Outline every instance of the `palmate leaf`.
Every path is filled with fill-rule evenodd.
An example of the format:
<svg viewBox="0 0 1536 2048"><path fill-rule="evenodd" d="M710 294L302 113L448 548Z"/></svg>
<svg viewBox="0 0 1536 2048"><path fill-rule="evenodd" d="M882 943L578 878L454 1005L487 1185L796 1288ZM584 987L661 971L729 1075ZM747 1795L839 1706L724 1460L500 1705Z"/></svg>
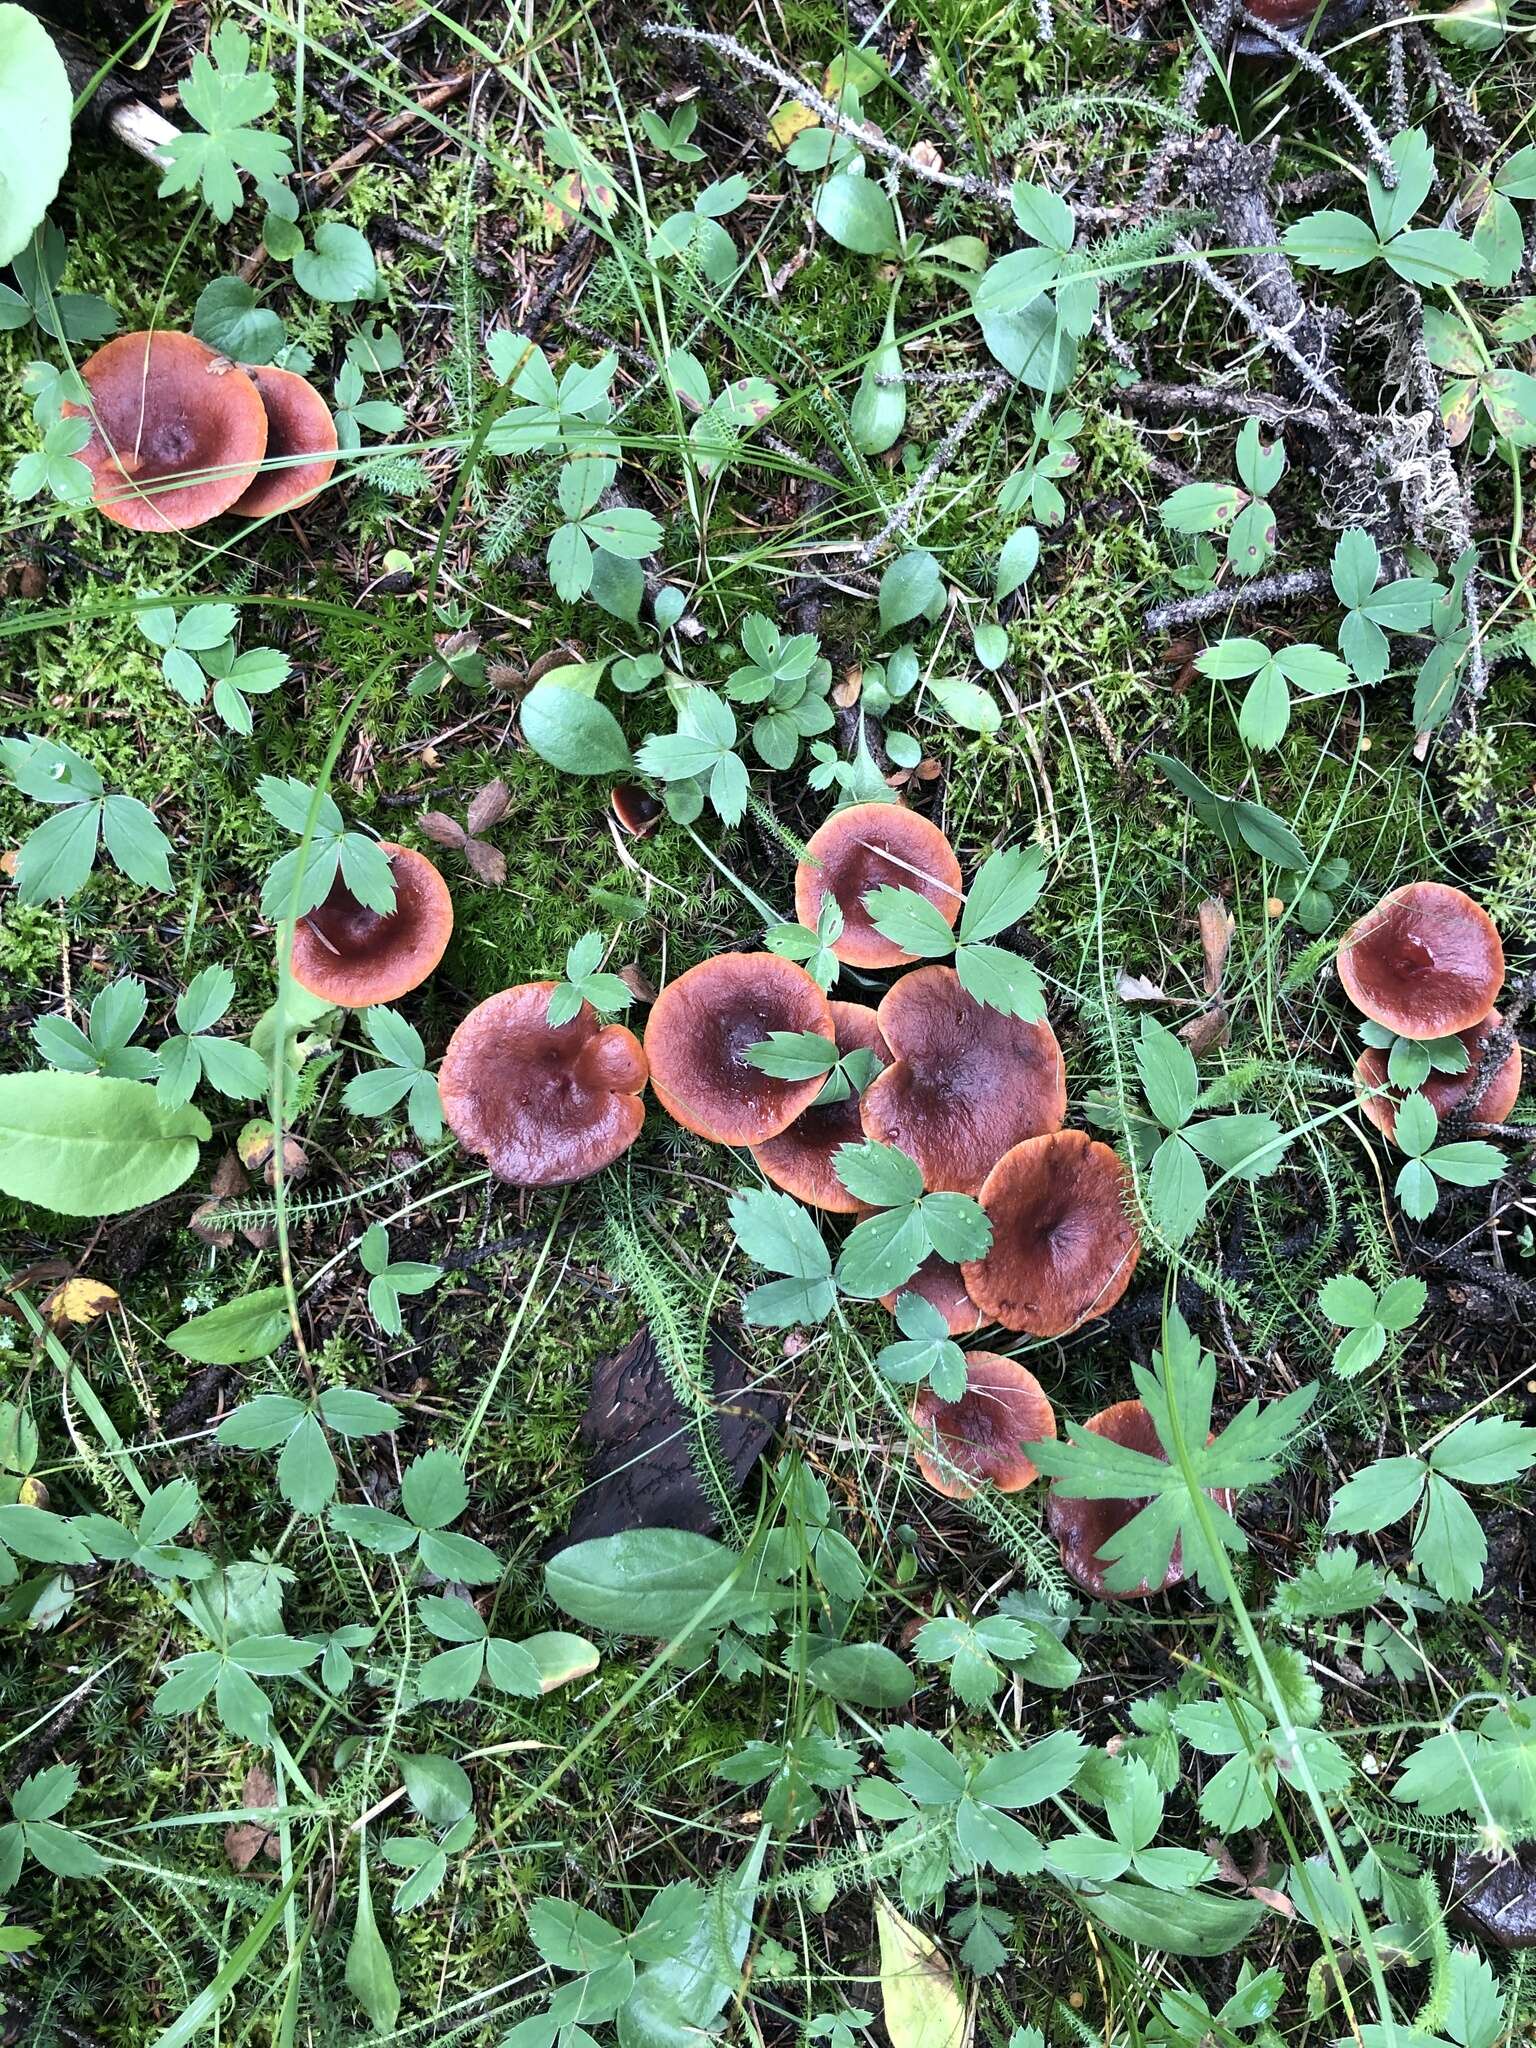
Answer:
<svg viewBox="0 0 1536 2048"><path fill-rule="evenodd" d="M742 1308L748 1323L782 1328L800 1322L821 1322L830 1312L835 1299L829 1251L810 1216L789 1195L751 1188L733 1195L730 1205L731 1224L739 1246L752 1260L785 1278L751 1290Z"/></svg>
<svg viewBox="0 0 1536 2048"><path fill-rule="evenodd" d="M239 172L243 168L259 180L275 182L287 177L293 168L288 143L282 136L256 129L248 124L269 112L277 101L276 85L265 73L249 71L250 39L227 24L213 35L211 59L199 52L192 60L191 76L182 90L182 105L204 132L184 132L163 146L170 163L158 191L161 198L198 187L217 220L228 223L241 199Z"/></svg>
<svg viewBox="0 0 1536 2048"><path fill-rule="evenodd" d="M1066 1498L1146 1500L1147 1506L1101 1547L1100 1555L1113 1561L1105 1583L1115 1592L1162 1578L1175 1543L1181 1543L1186 1570L1210 1592L1221 1585L1218 1554L1205 1535L1207 1521L1218 1544L1238 1555L1247 1548L1246 1539L1228 1512L1214 1499L1197 1500L1198 1495L1262 1485L1276 1474L1317 1391L1311 1384L1263 1407L1253 1400L1208 1444L1216 1382L1216 1361L1201 1349L1177 1308L1172 1308L1151 1370L1132 1367L1137 1394L1147 1408L1168 1461L1112 1442L1068 1422L1068 1440L1028 1445L1028 1456Z"/></svg>

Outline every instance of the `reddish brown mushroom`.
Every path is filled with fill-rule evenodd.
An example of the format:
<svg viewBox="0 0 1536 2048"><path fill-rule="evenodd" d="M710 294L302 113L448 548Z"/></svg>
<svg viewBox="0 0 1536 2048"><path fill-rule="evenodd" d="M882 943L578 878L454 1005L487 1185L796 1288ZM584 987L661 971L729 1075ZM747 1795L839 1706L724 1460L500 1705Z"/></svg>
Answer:
<svg viewBox="0 0 1536 2048"><path fill-rule="evenodd" d="M903 1293L914 1293L939 1311L951 1336L970 1335L981 1327L987 1318L967 1292L960 1268L932 1253L902 1287L882 1297L882 1305L893 1314Z"/></svg>
<svg viewBox="0 0 1536 2048"><path fill-rule="evenodd" d="M611 794L611 808L618 825L630 837L642 839L654 832L664 813L664 807L660 800L638 785L620 784L613 788Z"/></svg>
<svg viewBox="0 0 1536 2048"><path fill-rule="evenodd" d="M291 956L292 973L301 986L327 1002L353 1009L394 1002L429 976L441 961L454 925L450 891L436 867L423 854L383 841L382 850L389 858L396 898L394 911L382 915L358 902L339 874L324 902L299 920L295 928Z"/></svg>
<svg viewBox="0 0 1536 2048"><path fill-rule="evenodd" d="M1146 1598L1180 1584L1185 1576L1180 1542L1175 1541L1166 1573L1158 1583L1145 1580L1128 1590L1111 1593L1104 1582L1115 1561L1101 1556L1102 1546L1147 1505L1146 1499L1069 1499L1053 1485L1046 1498L1046 1523L1059 1544L1063 1566L1075 1582L1097 1598ZM1139 1399L1114 1404L1088 1420L1085 1429L1110 1441L1167 1462L1150 1413ZM1228 1490L1211 1490L1211 1497L1230 1514L1235 1496Z"/></svg>
<svg viewBox="0 0 1536 2048"><path fill-rule="evenodd" d="M334 420L322 393L298 373L268 366L246 368L246 374L256 386L267 416L268 432L263 469L230 509L237 515L255 519L299 508L314 499L333 473L339 443Z"/></svg>
<svg viewBox="0 0 1536 2048"><path fill-rule="evenodd" d="M556 982L542 981L506 989L471 1009L451 1037L438 1074L444 1117L465 1149L485 1157L497 1177L518 1186L550 1186L584 1179L611 1164L632 1144L643 1123L647 1061L639 1041L624 1025L603 1025L585 1002L569 1022L552 1026L547 1017Z"/></svg>
<svg viewBox="0 0 1536 2048"><path fill-rule="evenodd" d="M1493 1010L1477 1026L1457 1034L1467 1052L1469 1065L1462 1073L1430 1072L1419 1089L1441 1120L1462 1101L1475 1079L1484 1044L1503 1025L1499 1011ZM1404 1093L1395 1089L1386 1094L1367 1093L1388 1086L1388 1052L1367 1046L1355 1062L1354 1078L1361 1091L1361 1106L1368 1119L1391 1141L1395 1136L1396 1114ZM1519 1095L1522 1078L1522 1054L1518 1041L1511 1040L1508 1050L1493 1068L1474 1111L1476 1123L1497 1124L1507 1120Z"/></svg>
<svg viewBox="0 0 1536 2048"><path fill-rule="evenodd" d="M253 481L268 444L268 419L259 393L251 377L188 334L138 332L114 338L86 360L80 371L90 396L90 405L65 402L64 417L90 417L93 432L77 456L92 472L95 503L107 518L135 530L156 532L191 529L231 510Z"/></svg>
<svg viewBox="0 0 1536 2048"><path fill-rule="evenodd" d="M1474 1028L1492 1009L1504 979L1504 954L1499 934L1489 915L1466 893L1442 883L1417 881L1392 891L1346 933L1336 957L1340 981L1352 1001L1367 1017L1402 1036L1419 1039L1447 1036Z"/></svg>
<svg viewBox="0 0 1536 2048"><path fill-rule="evenodd" d="M753 1156L769 1180L808 1205L847 1215L867 1213L865 1206L846 1190L836 1172L832 1157L840 1145L862 1141L859 1097L850 1091L841 1101L808 1107L782 1134L752 1148ZM865 1005L834 1000L830 1005L838 1054L843 1055L859 1050L873 1053L883 1064L890 1056L880 1032L875 1010Z"/></svg>
<svg viewBox="0 0 1536 2048"><path fill-rule="evenodd" d="M823 1074L788 1081L765 1073L744 1055L775 1032L814 1033L831 1041L836 1036L828 998L812 977L796 963L767 952L722 954L689 970L667 985L657 998L646 1026L645 1047L657 1099L676 1121L697 1134L723 1144L757 1145L777 1136L809 1108L824 1084Z"/></svg>
<svg viewBox="0 0 1536 2048"><path fill-rule="evenodd" d="M914 958L876 931L863 899L881 886L905 887L932 902L952 928L962 904L960 866L945 835L925 817L902 806L877 802L852 806L835 813L812 835L807 849L812 859L797 866L795 885L796 914L801 923L815 930L826 896L834 896L843 914L844 928L832 949L841 962L858 968L885 968L905 964Z"/></svg>
<svg viewBox="0 0 1536 2048"><path fill-rule="evenodd" d="M1066 1079L1061 1050L1048 1022L1027 1022L973 1001L951 967L933 965L903 976L885 995L877 1016L893 1058L863 1096L862 1118L865 1135L904 1150L921 1165L927 1189L974 1193L1000 1158L1020 1141L1059 1129L1066 1114Z"/></svg>
<svg viewBox="0 0 1536 2048"><path fill-rule="evenodd" d="M944 1403L927 1384L918 1390L911 1411L912 1422L926 1442L914 1452L918 1467L925 1481L947 1499L969 1499L981 1484L989 1483L1001 1492L1023 1491L1037 1476L1037 1469L1023 1453L1023 1444L1057 1436L1056 1421L1051 1403L1034 1375L1010 1358L978 1350L965 1354L968 1387L958 1402Z"/></svg>
<svg viewBox="0 0 1536 2048"><path fill-rule="evenodd" d="M1029 1139L1006 1153L984 1181L978 1197L993 1227L993 1241L985 1257L961 1266L966 1287L978 1305L1003 1326L1039 1337L1058 1337L1106 1311L1123 1295L1139 1258L1140 1237L1129 1211L1130 1181L1126 1168L1108 1145L1071 1130Z"/></svg>

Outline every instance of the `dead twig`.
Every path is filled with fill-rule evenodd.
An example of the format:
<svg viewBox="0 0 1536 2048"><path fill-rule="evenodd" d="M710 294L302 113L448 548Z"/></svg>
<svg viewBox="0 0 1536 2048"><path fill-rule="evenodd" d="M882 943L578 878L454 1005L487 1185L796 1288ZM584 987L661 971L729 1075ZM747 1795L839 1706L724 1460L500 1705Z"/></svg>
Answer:
<svg viewBox="0 0 1536 2048"><path fill-rule="evenodd" d="M1383 138L1363 106L1323 59L1289 33L1244 7L1239 16L1244 26L1281 51L1333 96L1359 131L1384 187L1389 191L1395 189L1398 179L1397 167Z"/></svg>
<svg viewBox="0 0 1536 2048"><path fill-rule="evenodd" d="M641 34L652 40L677 41L709 48L729 62L774 83L779 89L811 110L830 131L847 135L864 151L895 163L923 182L1006 208L1010 208L1010 185L974 174L950 172L929 166L871 127L851 122L836 105L783 68L757 55L735 37L654 20L641 24Z"/></svg>
<svg viewBox="0 0 1536 2048"><path fill-rule="evenodd" d="M1013 380L1007 372L997 371L990 376L978 395L948 430L908 492L890 514L877 534L863 544L853 557L855 567L868 567L894 538L906 534L911 520L932 485L948 466L971 429L1012 386Z"/></svg>
<svg viewBox="0 0 1536 2048"><path fill-rule="evenodd" d="M1231 613L1266 611L1315 597L1330 588L1328 572L1322 569L1310 569L1254 579L1246 583L1226 586L1151 608L1144 615L1144 625L1149 632L1171 631Z"/></svg>

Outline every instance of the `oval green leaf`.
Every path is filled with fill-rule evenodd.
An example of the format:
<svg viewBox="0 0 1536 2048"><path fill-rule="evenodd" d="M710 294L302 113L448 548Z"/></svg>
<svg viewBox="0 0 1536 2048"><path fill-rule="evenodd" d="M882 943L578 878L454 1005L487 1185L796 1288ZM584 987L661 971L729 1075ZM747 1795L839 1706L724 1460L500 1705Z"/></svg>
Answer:
<svg viewBox="0 0 1536 2048"><path fill-rule="evenodd" d="M285 1290L273 1285L198 1315L169 1333L166 1340L170 1347L191 1361L207 1364L239 1364L269 1355L291 1332Z"/></svg>
<svg viewBox="0 0 1536 2048"><path fill-rule="evenodd" d="M57 192L69 159L72 95L64 65L50 37L33 13L18 5L0 3L0 134L11 138L0 174L0 264L10 263L29 243Z"/></svg>
<svg viewBox="0 0 1536 2048"><path fill-rule="evenodd" d="M834 1645L813 1659L806 1670L811 1684L834 1699L875 1709L897 1709L908 1704L916 1688L911 1670L896 1653L880 1643Z"/></svg>
<svg viewBox="0 0 1536 2048"><path fill-rule="evenodd" d="M522 712L523 735L536 754L564 773L579 775L623 774L633 772L632 753L617 720L605 706L578 690L545 681L536 685L524 702Z"/></svg>
<svg viewBox="0 0 1536 2048"><path fill-rule="evenodd" d="M161 1198L181 1185L196 1167L199 1142L211 1136L207 1117L190 1105L168 1111L151 1084L58 1072L34 1072L0 1077L0 1192L63 1215L94 1217L124 1213Z"/></svg>

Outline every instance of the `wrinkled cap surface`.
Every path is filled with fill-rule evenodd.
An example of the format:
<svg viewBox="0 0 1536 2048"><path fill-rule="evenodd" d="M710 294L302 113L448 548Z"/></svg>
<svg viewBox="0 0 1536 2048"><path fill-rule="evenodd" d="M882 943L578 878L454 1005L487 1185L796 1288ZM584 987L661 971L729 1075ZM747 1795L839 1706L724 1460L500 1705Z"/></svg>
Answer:
<svg viewBox="0 0 1536 2048"><path fill-rule="evenodd" d="M961 910L960 866L945 835L929 819L898 804L874 802L837 811L815 832L807 845L815 863L799 863L794 887L798 921L815 930L826 895L834 896L844 916L844 930L832 949L839 960L854 967L883 968L907 963L913 958L876 931L862 900L869 891L885 886L908 888L933 903L952 928Z"/></svg>
<svg viewBox="0 0 1536 2048"><path fill-rule="evenodd" d="M325 901L295 926L291 958L292 973L299 984L321 999L352 1009L393 1002L425 980L439 965L453 928L452 900L447 885L434 865L419 852L384 842L395 887L395 911L382 915L359 903L338 875Z"/></svg>
<svg viewBox="0 0 1536 2048"><path fill-rule="evenodd" d="M953 968L935 965L914 970L891 987L879 1007L879 1021L893 1061L863 1095L863 1131L871 1138L900 1147L920 1164L927 1189L975 1193L999 1158L1022 1140L1059 1129L1066 1115L1066 1077L1061 1051L1048 1022L1028 1023L977 1003L965 992Z"/></svg>
<svg viewBox="0 0 1536 2048"><path fill-rule="evenodd" d="M1419 1088L1440 1120L1460 1104L1475 1080L1484 1043L1503 1025L1500 1013L1495 1009L1474 1028L1457 1034L1468 1053L1468 1069L1456 1075L1432 1070ZM1502 1123L1509 1118L1520 1092L1523 1063L1520 1045L1515 1040L1493 1069L1478 1101L1473 1125ZM1362 1092L1361 1105L1367 1118L1390 1140L1394 1138L1397 1111L1403 1099L1403 1091L1394 1088L1386 1095L1372 1096ZM1367 1046L1355 1062L1354 1079L1363 1092L1388 1086L1388 1051Z"/></svg>
<svg viewBox="0 0 1536 2048"><path fill-rule="evenodd" d="M80 372L90 394L90 407L67 401L63 416L92 418L92 434L77 456L92 472L95 503L108 519L139 531L189 530L231 510L252 482L268 444L268 416L252 378L188 334L141 332L115 337L85 361Z"/></svg>
<svg viewBox="0 0 1536 2048"><path fill-rule="evenodd" d="M1140 1238L1129 1213L1130 1177L1112 1148L1075 1130L1028 1139L1004 1155L982 1185L979 1199L993 1226L993 1242L985 1258L962 1265L966 1287L979 1305L1003 1326L1040 1337L1061 1336L1110 1309L1125 1292L1139 1256Z"/></svg>
<svg viewBox="0 0 1536 2048"><path fill-rule="evenodd" d="M838 1102L809 1107L780 1135L752 1148L753 1156L770 1181L807 1204L840 1214L866 1214L866 1207L844 1187L835 1170L832 1156L840 1145L862 1141L859 1097L851 1092ZM860 1049L874 1053L884 1063L891 1056L880 1033L875 1010L863 1004L834 1001L830 1003L837 1049L841 1056Z"/></svg>
<svg viewBox="0 0 1536 2048"><path fill-rule="evenodd" d="M831 1006L817 982L798 964L766 952L722 954L687 971L667 985L652 1007L644 1038L654 1089L664 1109L686 1128L715 1142L751 1146L776 1137L810 1106L823 1086L823 1075L788 1082L768 1075L745 1058L747 1051L777 1031L835 1037Z"/></svg>
<svg viewBox="0 0 1536 2048"><path fill-rule="evenodd" d="M639 1040L623 1025L603 1025L587 1003L567 1024L548 1024L549 999L558 984L545 980L501 991L472 1009L454 1032L441 1064L439 1085L445 1119L464 1148L485 1158L498 1178L519 1186L549 1186L584 1179L612 1163L631 1145L643 1124L647 1062Z"/></svg>
<svg viewBox="0 0 1536 2048"><path fill-rule="evenodd" d="M1337 967L1346 994L1364 1015L1400 1035L1415 1038L1446 1036L1472 1028L1490 1012L1504 981L1504 954L1498 931L1484 909L1462 891L1441 883L1417 882L1392 891L1347 932L1338 950Z"/></svg>
<svg viewBox="0 0 1536 2048"><path fill-rule="evenodd" d="M260 397L269 423L263 469L230 509L237 515L256 519L295 509L314 499L334 472L338 443L334 421L323 395L299 374L267 365L245 369Z"/></svg>
<svg viewBox="0 0 1536 2048"><path fill-rule="evenodd" d="M927 1302L944 1316L949 1335L956 1337L974 1333L987 1318L967 1292L961 1268L931 1253L917 1271L902 1287L882 1297L882 1306L894 1313L903 1294L914 1293Z"/></svg>
<svg viewBox="0 0 1536 2048"><path fill-rule="evenodd" d="M944 1403L925 1385L916 1393L910 1416L924 1443L915 1448L915 1460L925 1481L946 1498L961 1500L971 1497L980 1485L989 1483L1001 1492L1020 1492L1037 1477L1037 1469L1022 1452L1022 1444L1057 1436L1054 1409L1036 1377L1014 1360L980 1350L966 1354L967 1390L958 1402Z"/></svg>
<svg viewBox="0 0 1536 2048"><path fill-rule="evenodd" d="M1063 1565L1075 1582L1097 1598L1146 1598L1180 1584L1185 1576L1180 1542L1174 1542L1166 1575L1160 1582L1143 1581L1124 1592L1111 1592L1104 1578L1115 1562L1098 1555L1104 1543L1132 1520L1147 1503L1145 1499L1082 1500L1065 1498L1053 1485L1046 1498L1046 1521L1060 1548ZM1150 1413L1138 1399L1115 1404L1089 1419L1083 1428L1115 1443L1167 1462ZM1211 1497L1231 1513L1235 1496L1228 1490L1212 1490Z"/></svg>

